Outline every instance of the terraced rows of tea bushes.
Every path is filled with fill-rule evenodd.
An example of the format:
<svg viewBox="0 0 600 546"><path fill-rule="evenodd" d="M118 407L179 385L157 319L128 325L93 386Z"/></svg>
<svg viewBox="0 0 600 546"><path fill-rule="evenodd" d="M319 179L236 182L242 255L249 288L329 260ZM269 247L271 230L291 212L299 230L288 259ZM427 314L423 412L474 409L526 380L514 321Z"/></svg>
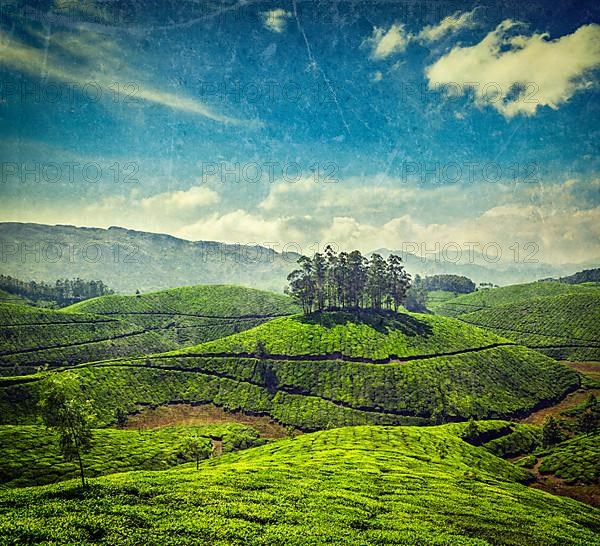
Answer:
<svg viewBox="0 0 600 546"><path fill-rule="evenodd" d="M594 433L575 437L560 444L549 450L539 453L541 460L539 467L540 473L551 473L571 484L600 484L600 434Z"/></svg>
<svg viewBox="0 0 600 546"><path fill-rule="evenodd" d="M349 357L379 360L397 357L401 358L417 356L444 354L505 343L509 341L487 330L468 326L457 320L421 314L405 313L399 314L365 312L358 314L343 312L329 312L305 316L299 315L272 320L260 326L233 336L181 350L179 354L206 354L225 353L229 354L256 353L258 345L262 345L264 352L271 355L310 356L341 354Z"/></svg>
<svg viewBox="0 0 600 546"><path fill-rule="evenodd" d="M595 546L600 544L598 510L578 502L524 486L528 473L480 448L465 443L445 427L350 427L305 435L230 454L201 463L200 472L192 464L161 472L138 472L115 474L94 479L88 492L82 492L75 481L35 488L0 491L0 533L6 544L47 543L165 545L252 545L283 544L294 546L310 544L378 545L545 546Z"/></svg>
<svg viewBox="0 0 600 546"><path fill-rule="evenodd" d="M140 431L136 430L94 429L92 448L84 457L87 478L111 473L135 470L163 470L192 460L181 446L185 436L191 434L204 438L203 458L208 458L212 449L211 437L222 440L223 453L264 444L256 430L249 426L234 423L225 425L187 426L169 427ZM17 487L41 485L78 477L79 470L76 462L67 462L61 457L55 436L42 425L0 426L0 487Z"/></svg>
<svg viewBox="0 0 600 546"><path fill-rule="evenodd" d="M287 296L271 292L231 285L196 285L176 288L132 296L113 295L90 299L65 308L69 312L84 312L98 314L127 314L148 313L196 315L207 317L268 317L298 313L299 307Z"/></svg>
<svg viewBox="0 0 600 546"><path fill-rule="evenodd" d="M78 314L11 304L0 304L0 375L12 375L32 373L38 366L71 366L79 363L106 358L143 355L149 352L160 352L177 347L156 333L123 321L87 314Z"/></svg>
<svg viewBox="0 0 600 546"><path fill-rule="evenodd" d="M327 427L362 423L403 424L474 417L499 417L530 411L541 403L556 401L579 385L579 377L574 371L538 353L519 346L504 346L472 353L389 364L370 364L329 360L317 361L226 357L158 356L152 358L117 360L80 367L75 370L87 395L99 402L98 410L104 419L110 420L117 406L133 411L140 404L161 404L171 401L210 402L226 408L270 415L284 424L311 430ZM0 414L6 423L25 422L34 410L42 375L21 383L18 378L5 380L0 392Z"/></svg>
<svg viewBox="0 0 600 546"><path fill-rule="evenodd" d="M544 297L577 294L592 296L600 292L600 283L586 283L574 285L548 281L540 281L538 282L515 285L491 289L485 289L456 297L447 301L436 309L436 314L455 317L467 313L475 312L485 308L526 302L535 298Z"/></svg>
<svg viewBox="0 0 600 546"><path fill-rule="evenodd" d="M462 314L459 318L465 322L490 329L519 343L536 348L555 358L578 360L600 360L600 290L584 294L575 294L532 299L531 301L488 308L472 313Z"/></svg>

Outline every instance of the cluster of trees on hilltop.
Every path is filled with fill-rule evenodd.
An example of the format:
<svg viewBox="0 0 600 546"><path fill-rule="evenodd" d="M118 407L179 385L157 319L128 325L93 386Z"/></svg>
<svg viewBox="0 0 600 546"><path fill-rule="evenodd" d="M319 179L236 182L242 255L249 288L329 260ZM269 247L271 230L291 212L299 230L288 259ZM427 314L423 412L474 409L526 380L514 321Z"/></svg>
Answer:
<svg viewBox="0 0 600 546"><path fill-rule="evenodd" d="M12 294L15 294L36 302L41 301L55 302L60 306L67 305L90 298L112 294L115 292L109 288L100 280L96 280L86 281L79 278L73 279L59 279L53 284L44 282L28 281L24 281L10 276L0 275L0 289Z"/></svg>
<svg viewBox="0 0 600 546"><path fill-rule="evenodd" d="M425 291L449 291L464 294L470 293L475 291L476 287L475 283L467 277L458 275L448 274L442 274L438 275L428 276L420 280Z"/></svg>
<svg viewBox="0 0 600 546"><path fill-rule="evenodd" d="M323 253L315 253L313 258L302 256L298 261L300 268L293 271L288 275L289 287L285 290L302 306L304 313L329 309L346 309L369 308L375 309L392 308L396 311L403 302L410 287L410 276L405 270L400 257L396 255L390 255L386 261L380 254L372 254L370 259L363 256L358 250L337 253L328 245Z"/></svg>

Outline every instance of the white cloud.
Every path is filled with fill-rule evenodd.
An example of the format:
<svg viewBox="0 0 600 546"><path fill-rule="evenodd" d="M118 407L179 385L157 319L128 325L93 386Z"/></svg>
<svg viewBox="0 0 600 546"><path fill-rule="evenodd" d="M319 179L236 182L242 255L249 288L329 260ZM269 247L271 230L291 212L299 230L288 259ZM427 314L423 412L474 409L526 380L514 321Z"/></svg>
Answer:
<svg viewBox="0 0 600 546"><path fill-rule="evenodd" d="M287 21L291 16L291 12L279 8L268 11L262 13L265 26L272 31L278 33L282 33L285 28Z"/></svg>
<svg viewBox="0 0 600 546"><path fill-rule="evenodd" d="M200 186L194 186L189 189L162 193L141 200L140 204L142 208L148 211L155 211L160 213L171 212L187 212L218 203L220 200L219 194L214 190Z"/></svg>
<svg viewBox="0 0 600 546"><path fill-rule="evenodd" d="M440 39L449 33L458 31L467 28L472 28L477 26L475 15L477 8L476 8L469 12L457 12L446 17L436 25L430 25L423 28L416 37L419 40L425 42L433 42Z"/></svg>
<svg viewBox="0 0 600 546"><path fill-rule="evenodd" d="M535 33L530 36L509 34L524 24L507 19L501 23L478 44L468 47L457 46L426 69L426 74L430 88L447 85L458 84L461 93L472 88L477 106L490 105L509 119L517 114L534 115L539 107L546 106L555 109L567 101L579 90L588 88L594 84L589 71L600 66L600 24L584 25L571 34L550 41L548 33Z"/></svg>
<svg viewBox="0 0 600 546"><path fill-rule="evenodd" d="M375 27L371 36L362 43L371 49L371 56L375 59L384 59L395 53L399 53L405 50L411 38L410 34L406 32L403 24L393 23L387 31L383 28Z"/></svg>

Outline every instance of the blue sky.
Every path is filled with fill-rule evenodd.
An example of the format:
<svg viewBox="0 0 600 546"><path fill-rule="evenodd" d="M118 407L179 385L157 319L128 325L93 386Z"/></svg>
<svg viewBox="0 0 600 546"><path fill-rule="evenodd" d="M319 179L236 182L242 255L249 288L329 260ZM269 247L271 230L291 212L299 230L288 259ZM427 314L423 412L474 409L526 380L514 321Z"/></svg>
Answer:
<svg viewBox="0 0 600 546"><path fill-rule="evenodd" d="M494 241L506 249L513 243L536 242L542 260L557 263L590 261L600 257L598 147L600 42L599 9L594 2L502 2L432 2L179 2L55 1L28 3L15 0L2 3L0 33L0 159L2 163L0 220L99 226L115 225L174 234L183 238L248 243L300 244L303 249L333 241L343 248L400 248L405 241L434 244Z"/></svg>

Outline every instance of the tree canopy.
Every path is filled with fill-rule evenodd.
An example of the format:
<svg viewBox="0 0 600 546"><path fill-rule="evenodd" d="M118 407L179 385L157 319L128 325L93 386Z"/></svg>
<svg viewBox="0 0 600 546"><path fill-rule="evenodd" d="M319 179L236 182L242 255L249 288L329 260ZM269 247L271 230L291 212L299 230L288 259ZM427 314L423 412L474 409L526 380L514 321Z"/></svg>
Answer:
<svg viewBox="0 0 600 546"><path fill-rule="evenodd" d="M377 309L392 308L396 311L403 302L410 287L410 275L404 270L401 257L391 254L386 261L381 255L374 253L369 260L358 251L336 253L331 246L327 246L324 253L315 253L313 257L301 256L298 261L299 267L288 275L289 287L285 290L302 306L304 313L332 309L347 309L368 308Z"/></svg>

